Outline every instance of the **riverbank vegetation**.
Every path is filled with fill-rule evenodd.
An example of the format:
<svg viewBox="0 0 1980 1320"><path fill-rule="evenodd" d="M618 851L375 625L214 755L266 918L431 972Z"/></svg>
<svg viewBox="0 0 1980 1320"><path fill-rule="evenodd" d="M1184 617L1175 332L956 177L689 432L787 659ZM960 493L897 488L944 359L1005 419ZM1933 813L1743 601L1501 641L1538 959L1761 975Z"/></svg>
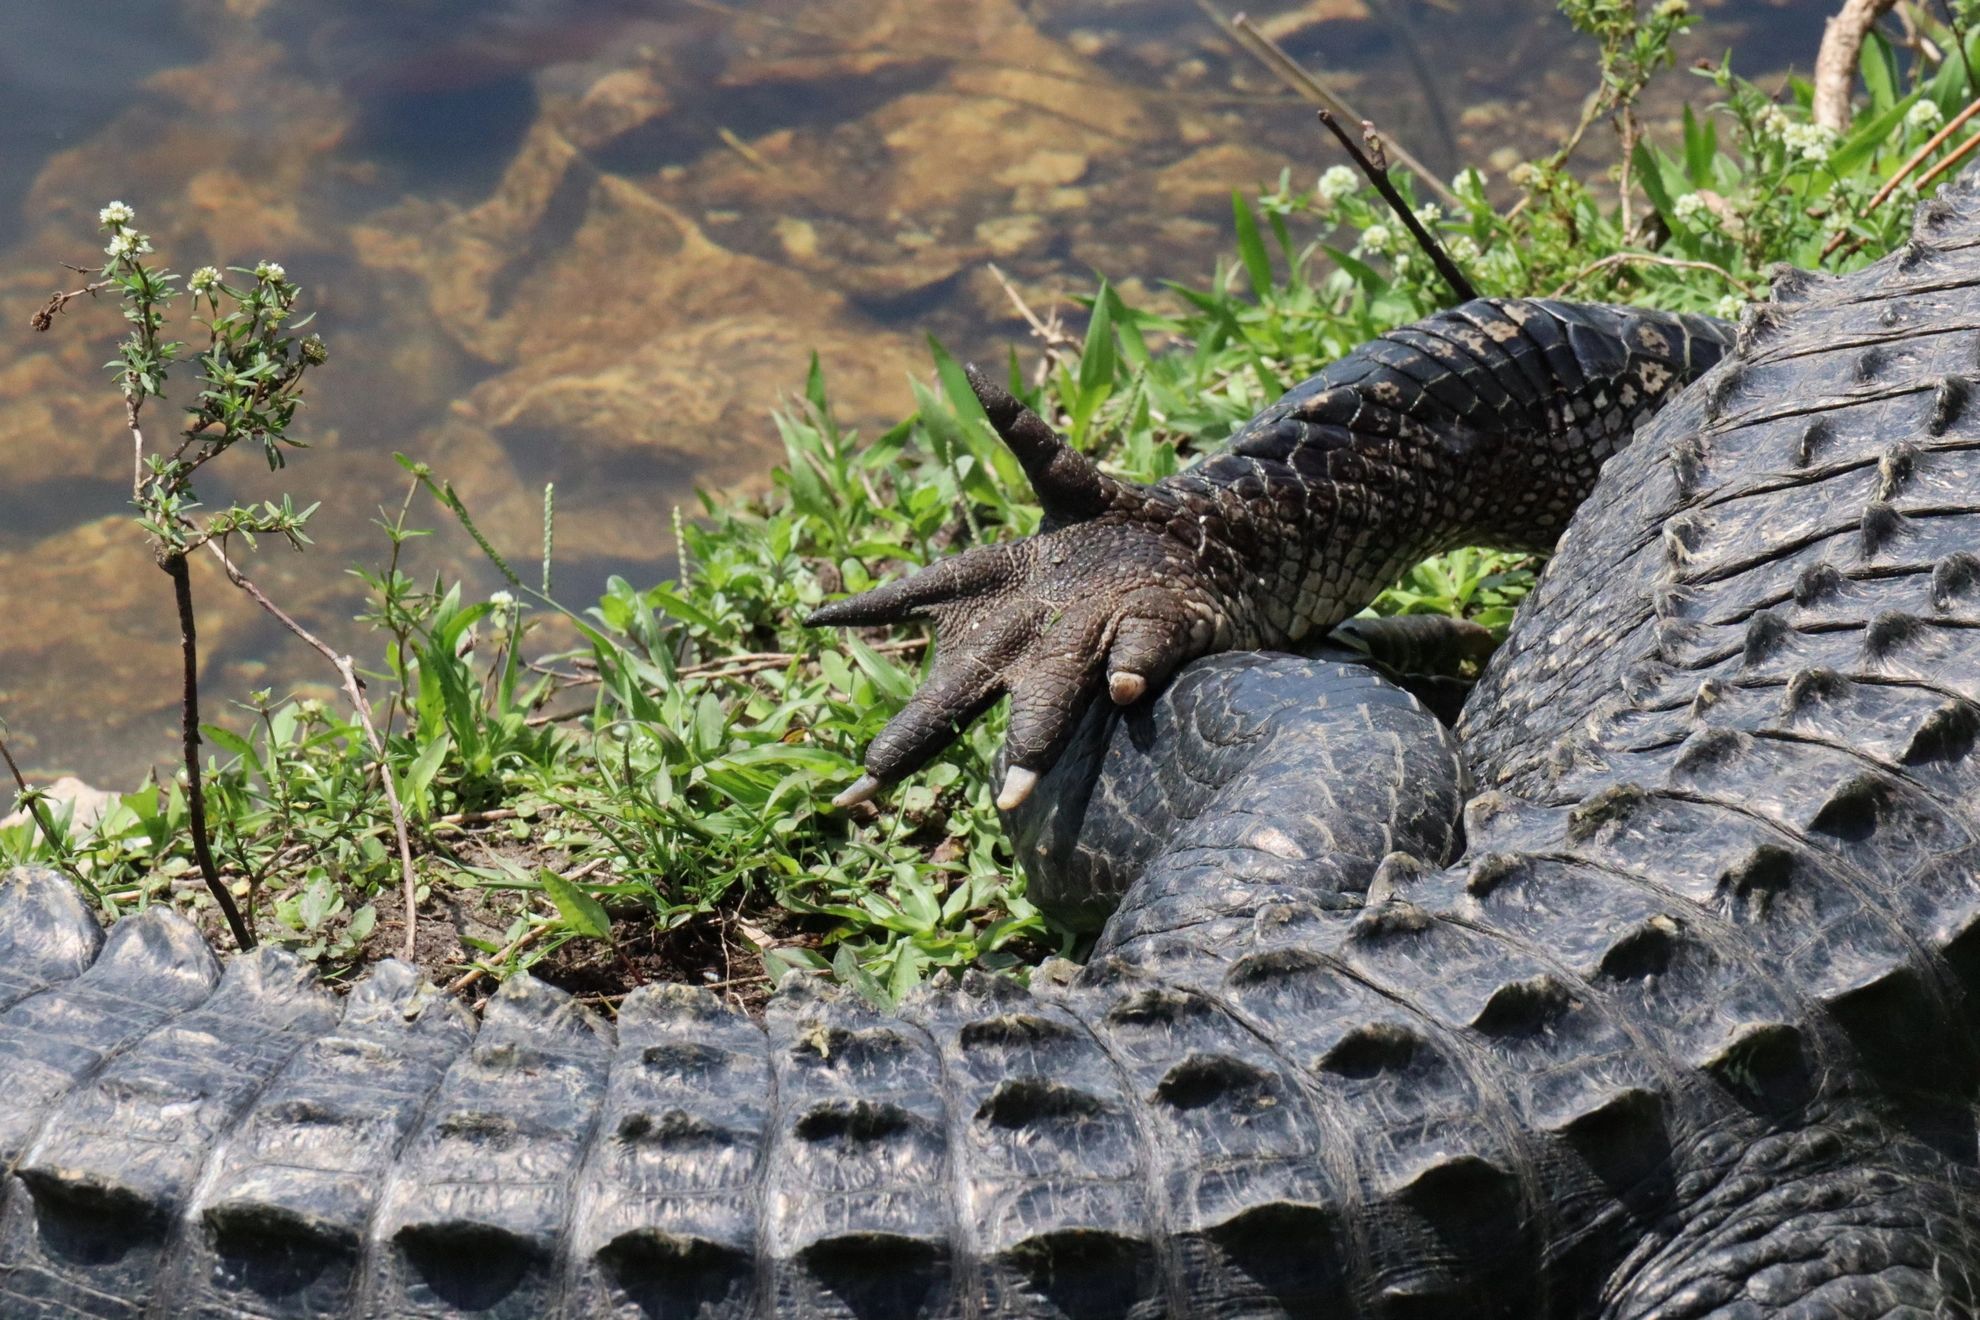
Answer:
<svg viewBox="0 0 1980 1320"><path fill-rule="evenodd" d="M61 866L114 915L162 901L188 907L226 941L222 908L238 908L236 939L288 943L338 977L369 960L410 951L436 979L474 990L526 968L606 1003L641 979L690 979L753 1004L790 967L823 968L883 1003L947 968L1015 969L1079 946L1031 906L996 818L989 765L1004 726L993 711L929 768L876 803L841 812L826 805L928 661L918 633L814 634L799 624L810 608L975 543L1034 532L1039 518L1015 461L999 447L951 356L933 343L912 416L878 435L843 429L816 366L774 418L786 455L762 492L738 508L709 499L676 517L679 575L656 585L615 580L598 601L565 601L555 593L555 493L546 488L541 546L494 546L442 473L406 455L407 483L381 510L379 562L353 570L354 603L373 645L337 676L345 703L286 697L283 688L203 694L243 713L234 731L204 721L191 770L145 783L91 813L21 785L21 811L0 830L0 860ZM1585 115L1558 149L1495 180L1470 169L1433 189L1401 169L1393 180L1482 293L1620 301L1736 316L1779 262L1835 270L1863 263L1902 242L1913 201L1945 179L1970 147L1980 35L1912 11L1902 42L1872 32L1861 49L1854 119L1844 128L1817 122L1809 83L1751 84L1723 60L1678 68L1677 46L1692 18L1682 1L1563 0L1597 53ZM1376 333L1447 304L1446 286L1364 181L1345 164L1301 165L1234 196L1231 254L1204 278L1170 284L1160 306L1133 306L1102 280L1071 327L1026 309L1037 334L1000 365L1012 387L1113 472L1143 482L1175 471L1293 383ZM277 264L173 277L121 203L105 208L104 290L122 299L132 339L113 369L139 453L133 563L148 548L186 608L185 558L225 552L241 587L256 535L306 543L307 504L329 488L301 462L296 502L197 513L193 473L239 440L279 463L301 388L336 390L334 345L298 333L300 291ZM1503 628L1538 567L1532 559L1465 550L1421 565L1374 605L1379 612L1454 612ZM434 534L473 538L507 584L490 597L411 571L418 540ZM141 412L173 366L201 381L193 410L178 420ZM1692 78L1690 108L1670 124L1646 119L1641 96L1653 78ZM279 606L232 595L198 602L201 611ZM103 312L53 306L41 323Z"/></svg>

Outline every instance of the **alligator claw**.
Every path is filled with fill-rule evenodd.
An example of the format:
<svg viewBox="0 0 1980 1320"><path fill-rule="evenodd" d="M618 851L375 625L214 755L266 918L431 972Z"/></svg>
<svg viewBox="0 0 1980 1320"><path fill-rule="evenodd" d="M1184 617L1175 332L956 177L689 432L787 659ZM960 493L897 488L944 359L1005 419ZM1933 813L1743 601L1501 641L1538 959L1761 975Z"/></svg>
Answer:
<svg viewBox="0 0 1980 1320"><path fill-rule="evenodd" d="M879 780L870 774L863 774L859 779L832 799L832 805L841 809L846 809L871 799L877 794L882 786Z"/></svg>
<svg viewBox="0 0 1980 1320"><path fill-rule="evenodd" d="M1148 683L1145 675L1123 670L1118 670L1109 674L1108 679L1110 697L1117 705L1126 706L1137 702L1147 691Z"/></svg>
<svg viewBox="0 0 1980 1320"><path fill-rule="evenodd" d="M1138 700L1186 661L1208 649L1221 610L1198 565L1203 545L1182 543L1170 530L1175 510L1141 488L1107 476L1012 396L971 367L967 375L988 417L1024 467L1047 517L1041 534L1017 542L976 547L859 595L820 606L806 621L811 626L883 625L924 618L935 622L937 656L924 685L868 746L863 777L834 800L841 807L865 800L935 757L971 721L1007 694L1013 699L1006 757L1010 767L997 798L1001 809L1017 807L1052 764L1082 709L1103 688L1120 705Z"/></svg>
<svg viewBox="0 0 1980 1320"><path fill-rule="evenodd" d="M1033 770L1014 765L1008 769L1002 786L996 800L997 807L1003 811L1014 811L1028 799L1039 778L1039 773Z"/></svg>

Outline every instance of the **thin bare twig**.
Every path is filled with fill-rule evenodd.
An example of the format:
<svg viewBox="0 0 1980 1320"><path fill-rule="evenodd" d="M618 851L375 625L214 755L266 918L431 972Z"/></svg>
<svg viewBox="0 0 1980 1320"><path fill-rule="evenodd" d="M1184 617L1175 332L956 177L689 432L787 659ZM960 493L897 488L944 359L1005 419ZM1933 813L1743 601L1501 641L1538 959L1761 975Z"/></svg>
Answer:
<svg viewBox="0 0 1980 1320"><path fill-rule="evenodd" d="M561 928L556 921L547 920L531 926L490 958L477 963L446 986L448 994L459 995L482 979L493 974L494 967L504 964L544 936ZM599 857L566 874L561 878L573 883L590 875L608 864L609 858Z"/></svg>
<svg viewBox="0 0 1980 1320"><path fill-rule="evenodd" d="M1844 0L1841 10L1827 21L1815 61L1811 117L1816 124L1837 133L1845 132L1851 119L1850 100L1864 39L1879 18L1896 0Z"/></svg>
<svg viewBox="0 0 1980 1320"><path fill-rule="evenodd" d="M113 279L92 282L74 290L54 293L31 317L31 327L39 333L50 329L55 316L64 311L69 302L86 295L93 296L116 283Z"/></svg>
<svg viewBox="0 0 1980 1320"><path fill-rule="evenodd" d="M532 926L491 957L491 961L497 964L505 963L539 939L557 928L556 923L547 921ZM480 980L492 974L489 967L478 963L446 986L448 994L458 996Z"/></svg>
<svg viewBox="0 0 1980 1320"><path fill-rule="evenodd" d="M1479 295L1464 273L1451 259L1440 244L1421 223L1389 179L1385 170L1369 157L1338 122L1330 110L1324 108L1317 112L1320 122L1329 129L1411 234L1460 302L1474 301ZM1380 151L1380 145L1372 122L1364 120L1362 126L1364 136Z"/></svg>
<svg viewBox="0 0 1980 1320"><path fill-rule="evenodd" d="M521 813L512 807L494 809L448 813L431 818L431 824L436 827L443 826L461 826L493 823L518 817Z"/></svg>
<svg viewBox="0 0 1980 1320"><path fill-rule="evenodd" d="M1745 289L1744 285L1726 268L1710 262L1670 257L1652 253L1621 252L1610 254L1582 268L1547 294L1548 299L1560 297L1588 277L1603 270L1622 265L1643 264L1712 272L1722 277L1735 287Z"/></svg>
<svg viewBox="0 0 1980 1320"><path fill-rule="evenodd" d="M1322 109L1354 122L1361 122L1363 117L1356 112L1337 94L1304 68L1242 14L1227 18L1208 0L1196 0L1198 7L1238 45L1276 75L1294 92ZM1389 145L1398 162L1415 174L1448 206L1461 206L1460 200L1435 174L1392 138Z"/></svg>
<svg viewBox="0 0 1980 1320"><path fill-rule="evenodd" d="M677 677L736 677L785 667L803 657L803 653L785 652L754 652L737 654L681 667L677 672ZM870 648L881 654L900 654L924 649L928 643L925 638L907 638L878 643Z"/></svg>
<svg viewBox="0 0 1980 1320"><path fill-rule="evenodd" d="M144 466L143 462L144 440L140 424L140 413L142 405L142 396L126 393L127 427L133 439L133 481L132 492L134 501L140 499L142 494Z"/></svg>
<svg viewBox="0 0 1980 1320"><path fill-rule="evenodd" d="M1422 104L1430 116L1432 126L1448 161L1460 161L1461 153L1441 79L1431 67L1417 38L1415 28L1403 7L1385 0L1366 0L1367 7L1381 24L1386 27L1418 84Z"/></svg>
<svg viewBox="0 0 1980 1320"><path fill-rule="evenodd" d="M1077 342L1059 320L1055 312L1050 321L1041 319L1016 289L1000 267L994 263L987 263L988 270L1004 291L1018 313L1029 325L1033 334L1043 342L1050 351L1077 347Z"/></svg>
<svg viewBox="0 0 1980 1320"><path fill-rule="evenodd" d="M231 583L242 590L292 634L318 652L338 671L343 687L378 762L381 782L393 820L400 855L404 911L403 954L408 962L415 960L417 919L416 907L417 883L403 806L398 796L385 745L377 729L368 699L349 655L339 655L275 603L250 579L246 577L216 540L205 543L218 560Z"/></svg>
<svg viewBox="0 0 1980 1320"><path fill-rule="evenodd" d="M1901 185L1907 177L1960 128L1980 113L1980 99L1976 99L1965 107L1921 145L1880 188L1866 204L1859 216L1873 211L1883 204ZM1826 259L1849 238L1846 228L1833 235L1821 253L1821 258Z"/></svg>
<svg viewBox="0 0 1980 1320"><path fill-rule="evenodd" d="M1919 178L1918 186L1921 191L1975 150L1976 145L1980 145L1980 134L1966 140Z"/></svg>

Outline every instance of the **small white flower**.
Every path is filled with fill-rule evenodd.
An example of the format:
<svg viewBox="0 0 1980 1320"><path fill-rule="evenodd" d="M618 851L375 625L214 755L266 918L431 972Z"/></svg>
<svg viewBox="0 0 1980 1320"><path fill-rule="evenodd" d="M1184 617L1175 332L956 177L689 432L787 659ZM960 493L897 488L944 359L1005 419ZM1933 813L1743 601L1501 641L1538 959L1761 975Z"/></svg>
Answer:
<svg viewBox="0 0 1980 1320"><path fill-rule="evenodd" d="M1784 138L1787 131L1793 123L1784 110L1777 106L1770 106L1761 119L1759 127L1764 134L1777 138Z"/></svg>
<svg viewBox="0 0 1980 1320"><path fill-rule="evenodd" d="M272 283L284 281L286 277L285 269L281 264L270 261L262 261L255 267L253 272L258 280Z"/></svg>
<svg viewBox="0 0 1980 1320"><path fill-rule="evenodd" d="M1744 299L1736 295L1726 295L1719 300L1714 309L1715 315L1723 319L1735 319L1740 315L1746 304Z"/></svg>
<svg viewBox="0 0 1980 1320"><path fill-rule="evenodd" d="M513 594L507 591L495 591L488 598L489 603L501 610L506 610L514 606L515 598Z"/></svg>
<svg viewBox="0 0 1980 1320"><path fill-rule="evenodd" d="M218 285L221 279L220 273L216 268L209 265L198 268L188 277L187 286L189 292L196 294L204 292Z"/></svg>
<svg viewBox="0 0 1980 1320"><path fill-rule="evenodd" d="M1928 133L1937 129L1943 123L1943 114L1936 103L1928 100L1921 100L1912 106L1905 116L1906 127L1914 132Z"/></svg>
<svg viewBox="0 0 1980 1320"><path fill-rule="evenodd" d="M1675 20L1686 16L1689 12L1689 6L1686 0L1663 0L1653 12L1656 18L1666 20Z"/></svg>
<svg viewBox="0 0 1980 1320"><path fill-rule="evenodd" d="M1483 201L1488 176L1484 172L1474 168L1466 168L1453 178L1451 186L1454 193L1461 197L1471 201Z"/></svg>
<svg viewBox="0 0 1980 1320"><path fill-rule="evenodd" d="M1414 214L1419 223L1427 227L1437 224L1442 218L1442 210L1436 203L1427 203L1416 208Z"/></svg>
<svg viewBox="0 0 1980 1320"><path fill-rule="evenodd" d="M1672 205L1674 218L1680 222L1688 225L1698 222L1702 214L1707 224L1710 220L1711 212L1704 198L1694 191L1677 197Z"/></svg>
<svg viewBox="0 0 1980 1320"><path fill-rule="evenodd" d="M1394 270L1399 274L1405 273L1411 268L1413 261L1411 254L1407 252L1399 252L1392 259Z"/></svg>
<svg viewBox="0 0 1980 1320"><path fill-rule="evenodd" d="M121 229L113 234L104 250L111 258L126 259L151 252L153 249L147 236L136 234L128 229Z"/></svg>
<svg viewBox="0 0 1980 1320"><path fill-rule="evenodd" d="M1446 242L1447 252L1454 262L1464 265L1474 262L1480 257L1480 250L1474 240L1468 235L1459 234L1448 238Z"/></svg>
<svg viewBox="0 0 1980 1320"><path fill-rule="evenodd" d="M1381 224L1373 224L1363 231L1361 238L1361 245L1367 252L1378 253L1386 251L1391 244L1392 236L1388 228Z"/></svg>
<svg viewBox="0 0 1980 1320"><path fill-rule="evenodd" d="M1330 167L1320 175L1316 188L1319 197L1330 206L1337 203L1343 198L1356 192L1359 187L1358 177L1352 169L1342 164Z"/></svg>
<svg viewBox="0 0 1980 1320"><path fill-rule="evenodd" d="M1814 123L1788 122L1781 131L1780 138L1790 153L1797 153L1805 160L1816 164L1827 160L1831 144L1837 136L1834 131Z"/></svg>
<svg viewBox="0 0 1980 1320"><path fill-rule="evenodd" d="M113 201L99 210L99 223L106 228L115 228L130 224L134 219L134 209L121 201Z"/></svg>

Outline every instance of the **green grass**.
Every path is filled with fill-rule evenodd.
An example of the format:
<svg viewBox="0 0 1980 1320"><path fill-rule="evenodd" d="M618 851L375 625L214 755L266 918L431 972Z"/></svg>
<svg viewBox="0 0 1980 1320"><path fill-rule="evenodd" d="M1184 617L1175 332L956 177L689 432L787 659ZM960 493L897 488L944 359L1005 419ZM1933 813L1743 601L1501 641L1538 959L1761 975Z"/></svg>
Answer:
<svg viewBox="0 0 1980 1320"><path fill-rule="evenodd" d="M712 980L749 1000L787 967L825 968L882 1003L943 970L978 965L1019 973L1041 955L1079 949L1031 906L991 803L989 766L1004 726L998 710L878 806L837 813L823 804L858 773L859 753L916 685L927 658L919 633L813 634L798 624L811 607L975 543L1034 532L1039 512L945 351L934 345L913 416L877 436L842 429L817 366L777 422L786 451L765 492L737 512L708 502L678 525L679 577L646 587L614 579L603 597L578 609L553 601L485 543L511 585L493 600L469 599L458 584L415 581L400 564L419 517L481 536L442 479L415 465L404 503L381 519L388 562L359 573L377 640L369 680L413 838L421 887L477 915L465 950L431 955L434 975L454 976L468 959L494 979L531 966L604 994L646 975ZM1763 290L1771 263L1820 264L1858 264L1902 240L1913 198L1905 187L1875 209L1868 201L1914 146L1972 95L1958 61L1913 71L1873 39L1863 61L1869 100L1850 135L1830 142L1807 130L1804 85L1777 103L1718 69L1675 140L1637 139L1628 159L1636 200L1626 225L1616 185L1582 159L1533 161L1499 203L1475 172L1458 180L1463 206L1433 221L1485 293L1564 295L1724 313ZM1316 190L1285 176L1260 194L1234 196L1235 258L1200 285L1172 284L1169 311L1131 306L1100 283L1080 350L1054 353L1039 388L1014 352L1011 385L1113 472L1141 481L1171 473L1302 377L1384 329L1443 306L1447 294L1364 188ZM335 976L395 949L398 873L391 819L363 733L336 706L249 694L247 733L207 728L213 848L261 936L293 944ZM145 783L94 829L0 829L0 862L56 860L89 878L113 914L163 900L208 907L193 878L183 786ZM1374 604L1377 611L1461 613L1501 629L1532 582L1534 559L1465 550L1422 565ZM1606 75L1626 92L1683 18L1620 29L1627 5L1569 6L1603 46ZM1598 122L1582 155L1617 154L1609 128Z"/></svg>

